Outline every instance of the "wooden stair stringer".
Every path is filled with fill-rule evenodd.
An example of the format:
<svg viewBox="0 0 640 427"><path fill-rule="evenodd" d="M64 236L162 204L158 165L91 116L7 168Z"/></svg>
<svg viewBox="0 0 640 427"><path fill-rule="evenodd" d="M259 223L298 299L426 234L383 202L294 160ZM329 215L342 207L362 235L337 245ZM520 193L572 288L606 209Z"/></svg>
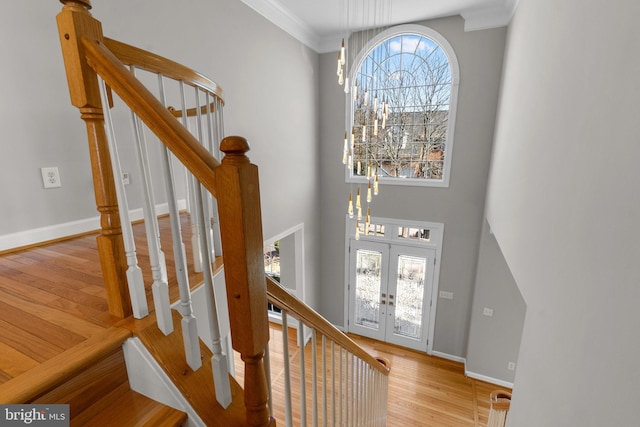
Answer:
<svg viewBox="0 0 640 427"><path fill-rule="evenodd" d="M174 332L166 336L159 330L155 324L137 332L137 336L146 348L194 410L206 425L241 426L245 424L245 410L243 389L231 375L229 376L232 398L231 404L225 409L216 400L211 363L212 354L208 347L200 340L200 346L203 365L197 371L193 371L186 362L181 327L181 315L172 309Z"/></svg>

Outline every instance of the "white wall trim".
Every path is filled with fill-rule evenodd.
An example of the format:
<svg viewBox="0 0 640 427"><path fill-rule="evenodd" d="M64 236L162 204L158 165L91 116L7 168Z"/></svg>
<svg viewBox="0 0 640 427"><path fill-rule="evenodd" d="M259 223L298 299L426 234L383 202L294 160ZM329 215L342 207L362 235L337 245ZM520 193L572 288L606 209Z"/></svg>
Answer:
<svg viewBox="0 0 640 427"><path fill-rule="evenodd" d="M322 44L319 36L312 31L307 24L298 17L275 0L243 0L241 1L254 10L259 14L299 41L306 45L317 52L322 53L320 48ZM335 44L335 50L339 49L339 45Z"/></svg>
<svg viewBox="0 0 640 427"><path fill-rule="evenodd" d="M432 351L431 355L434 356L445 359L460 363L466 363L466 359L465 358L436 351Z"/></svg>
<svg viewBox="0 0 640 427"><path fill-rule="evenodd" d="M36 244L79 234L95 231L100 229L100 219L98 216L89 218L58 224L23 231L4 235L0 235L0 251ZM142 208L130 210L130 217L132 221L142 220L144 217ZM168 203L163 203L156 206L156 210L159 215L168 214ZM182 210L186 209L186 200L181 198L178 202L178 209Z"/></svg>
<svg viewBox="0 0 640 427"><path fill-rule="evenodd" d="M131 389L154 400L184 412L188 414L188 419L184 426L187 427L206 426L202 420L159 365L143 344L137 337L127 339L123 345L123 350Z"/></svg>
<svg viewBox="0 0 640 427"><path fill-rule="evenodd" d="M514 384L513 383L487 376L469 371L465 368L465 375L468 377L486 382L500 386L509 388L513 389Z"/></svg>
<svg viewBox="0 0 640 427"><path fill-rule="evenodd" d="M463 12L461 14L465 21L464 28L465 32L481 30L507 26L511 20L517 3L517 1L511 5L507 5L503 7L498 7L494 8Z"/></svg>

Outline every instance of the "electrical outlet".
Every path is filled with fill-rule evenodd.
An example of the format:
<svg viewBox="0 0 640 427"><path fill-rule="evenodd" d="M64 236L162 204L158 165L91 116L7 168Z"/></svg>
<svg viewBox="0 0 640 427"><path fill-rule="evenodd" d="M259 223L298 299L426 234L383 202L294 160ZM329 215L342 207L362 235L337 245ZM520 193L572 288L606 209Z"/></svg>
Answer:
<svg viewBox="0 0 640 427"><path fill-rule="evenodd" d="M54 188L61 187L61 182L59 172L57 167L42 167L41 170L44 188Z"/></svg>
<svg viewBox="0 0 640 427"><path fill-rule="evenodd" d="M483 313L485 316L492 317L493 315L493 309L492 309L485 307L483 311Z"/></svg>
<svg viewBox="0 0 640 427"><path fill-rule="evenodd" d="M516 363L514 362L508 362L508 366L507 369L511 371L514 371L516 366Z"/></svg>
<svg viewBox="0 0 640 427"><path fill-rule="evenodd" d="M129 185L130 183L130 174L127 172L122 172L122 179L123 185Z"/></svg>
<svg viewBox="0 0 640 427"><path fill-rule="evenodd" d="M440 298L452 300L453 298L453 292L441 291L439 293Z"/></svg>

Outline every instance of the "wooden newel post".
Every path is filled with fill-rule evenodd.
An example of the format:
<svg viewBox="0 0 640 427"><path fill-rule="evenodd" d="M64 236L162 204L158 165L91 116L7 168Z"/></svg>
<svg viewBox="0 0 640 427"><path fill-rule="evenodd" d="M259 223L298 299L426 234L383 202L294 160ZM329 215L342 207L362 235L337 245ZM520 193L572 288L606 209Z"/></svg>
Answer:
<svg viewBox="0 0 640 427"><path fill-rule="evenodd" d="M89 12L91 5L90 0L60 0L64 5L57 18L60 39L72 104L79 109L81 117L85 122L87 131L96 204L100 215L101 233L97 238L97 242L110 313L121 318L129 317L132 313L126 279L126 262L115 185L104 127L104 119L98 82L96 73L90 68L85 58L80 39L84 37L93 40L103 40L101 23L94 19Z"/></svg>
<svg viewBox="0 0 640 427"><path fill-rule="evenodd" d="M246 152L250 150L247 142L243 137L232 136L224 139L221 143L221 149L225 154L220 166L215 169L215 174L224 260L224 266L233 348L240 353L245 364L245 379L244 390L247 419L247 426L264 426L275 425L275 421L270 418L267 404L268 400L268 392L263 357L269 338L263 247L262 226L258 173L257 167L249 162Z"/></svg>

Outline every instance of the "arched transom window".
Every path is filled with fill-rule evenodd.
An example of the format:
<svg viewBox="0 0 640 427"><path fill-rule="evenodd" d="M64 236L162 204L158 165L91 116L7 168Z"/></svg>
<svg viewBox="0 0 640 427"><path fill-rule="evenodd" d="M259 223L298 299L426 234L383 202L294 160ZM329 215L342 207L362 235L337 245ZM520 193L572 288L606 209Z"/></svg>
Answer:
<svg viewBox="0 0 640 427"><path fill-rule="evenodd" d="M448 186L452 148L458 80L457 61L450 46L442 36L426 27L412 25L393 28L377 36L363 52L352 77L356 79L352 90L350 114L353 143L353 161L348 178L356 182L376 172L383 183L441 186Z"/></svg>

